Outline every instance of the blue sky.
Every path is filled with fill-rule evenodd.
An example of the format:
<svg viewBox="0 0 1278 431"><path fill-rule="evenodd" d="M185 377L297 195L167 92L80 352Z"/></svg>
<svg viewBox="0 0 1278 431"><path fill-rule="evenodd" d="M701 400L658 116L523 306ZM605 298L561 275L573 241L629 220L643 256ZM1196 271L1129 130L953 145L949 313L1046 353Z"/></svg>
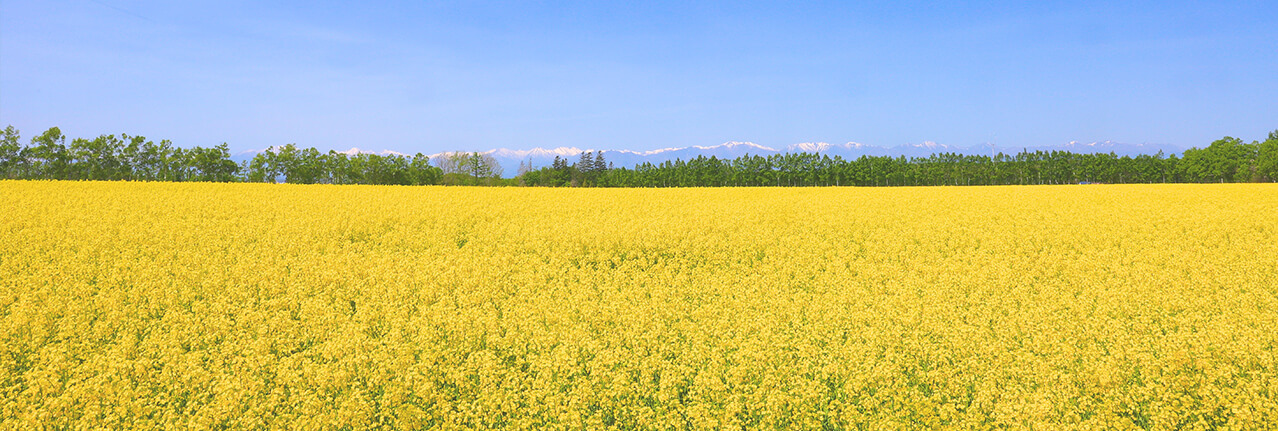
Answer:
<svg viewBox="0 0 1278 431"><path fill-rule="evenodd" d="M1259 140L1278 123L1278 2L1054 2L969 4L902 2L884 6L830 2L786 3L602 2L291 2L75 0L0 1L0 122L20 128L24 140L53 125L75 138L125 132L190 146L225 142L238 151L288 143L341 150L353 147L419 152L568 146L636 150L745 141L776 147L802 142L857 142L884 147L929 141L963 147L990 142L1009 147L1097 141L1203 146L1225 134Z"/></svg>

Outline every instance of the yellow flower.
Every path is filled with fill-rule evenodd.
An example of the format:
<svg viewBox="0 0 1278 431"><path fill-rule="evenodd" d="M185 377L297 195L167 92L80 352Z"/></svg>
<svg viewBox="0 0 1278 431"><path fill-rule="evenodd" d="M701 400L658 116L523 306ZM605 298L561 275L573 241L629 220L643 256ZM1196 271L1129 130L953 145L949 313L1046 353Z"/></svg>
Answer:
<svg viewBox="0 0 1278 431"><path fill-rule="evenodd" d="M172 183L0 182L0 428L591 428L869 428L1254 429L1277 423L1278 315L1278 185L1258 184L895 188L715 189L545 189Z"/></svg>

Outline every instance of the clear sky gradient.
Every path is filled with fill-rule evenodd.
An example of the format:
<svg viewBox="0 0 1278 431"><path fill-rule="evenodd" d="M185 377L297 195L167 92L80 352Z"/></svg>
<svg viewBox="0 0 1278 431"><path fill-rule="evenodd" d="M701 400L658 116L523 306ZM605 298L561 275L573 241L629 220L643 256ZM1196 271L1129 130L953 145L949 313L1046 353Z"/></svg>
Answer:
<svg viewBox="0 0 1278 431"><path fill-rule="evenodd" d="M0 122L20 128L24 140L54 125L73 138L125 132L190 146L227 142L235 152L289 143L326 149L391 149L406 153L566 146L639 150L740 141L778 147L801 142L857 142L885 147L932 141L957 147L991 142L1007 147L1102 141L1202 146L1225 135L1258 140L1278 125L1278 2L1043 2L958 5L947 2L900 2L887 6L856 5L851 2L760 3L626 2L293 2L77 0L0 1Z"/></svg>

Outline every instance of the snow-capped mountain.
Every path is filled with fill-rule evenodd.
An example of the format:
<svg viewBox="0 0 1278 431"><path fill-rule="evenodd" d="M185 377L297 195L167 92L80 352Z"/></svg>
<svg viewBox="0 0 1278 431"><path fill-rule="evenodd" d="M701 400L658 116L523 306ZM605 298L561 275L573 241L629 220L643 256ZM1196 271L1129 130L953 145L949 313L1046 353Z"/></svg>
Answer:
<svg viewBox="0 0 1278 431"><path fill-rule="evenodd" d="M348 156L354 156L360 154L376 154L385 156L387 155L408 156L408 154L403 153L396 151L391 150L373 151L364 150L357 147L351 147L353 148L343 151L336 151L339 153L345 154Z"/></svg>
<svg viewBox="0 0 1278 431"><path fill-rule="evenodd" d="M734 141L712 146L695 146L679 148L667 148L649 151L632 151L628 150L604 151L604 158L618 167L631 167L645 162L656 163L678 159L687 160L700 156L732 159L747 155L764 155L781 153L776 149L749 142L738 142Z"/></svg>
<svg viewBox="0 0 1278 431"><path fill-rule="evenodd" d="M832 144L824 142L806 143L795 144L788 146L785 152L794 153L817 153L830 156L838 156L848 159L854 159L863 156L890 156L925 157L932 154L950 152L959 152L961 149L938 143L927 141L920 144L906 144L894 147L885 147L873 146L855 142L850 142L843 144Z"/></svg>
<svg viewBox="0 0 1278 431"><path fill-rule="evenodd" d="M1162 151L1165 156L1183 152L1184 148L1174 146L1157 144L1129 144L1110 141L1085 143L1072 141L1066 144L1055 146L1037 148L1046 151L1056 150L1077 153L1114 153L1120 156L1134 156L1145 154L1152 155ZM1029 148L1030 152L1036 150L1036 148Z"/></svg>

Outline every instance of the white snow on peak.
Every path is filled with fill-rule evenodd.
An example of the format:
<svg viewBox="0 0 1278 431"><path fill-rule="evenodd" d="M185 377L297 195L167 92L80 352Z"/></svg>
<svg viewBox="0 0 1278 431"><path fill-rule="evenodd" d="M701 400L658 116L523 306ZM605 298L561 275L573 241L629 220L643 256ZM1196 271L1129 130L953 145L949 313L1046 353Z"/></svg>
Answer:
<svg viewBox="0 0 1278 431"><path fill-rule="evenodd" d="M714 146L692 146L691 148L702 150L710 150L722 148L726 148L731 149L739 147L745 147L752 148L764 151L770 151L775 152L775 149L750 142L730 141ZM686 147L680 149L686 149Z"/></svg>
<svg viewBox="0 0 1278 431"><path fill-rule="evenodd" d="M1079 146L1096 147L1112 147L1118 145L1122 145L1124 144L1110 140L1098 142L1088 142L1086 143L1078 141L1071 141L1064 147L1075 147ZM1144 144L1130 144L1136 146L1144 146Z"/></svg>
<svg viewBox="0 0 1278 431"><path fill-rule="evenodd" d="M575 156L583 152L592 150L586 149L585 150L575 147L558 147L551 149L547 149L538 147L527 150L515 150L503 148L480 152L487 154L491 154L496 157L511 158L540 157L569 156Z"/></svg>
<svg viewBox="0 0 1278 431"><path fill-rule="evenodd" d="M819 152L828 151L832 146L831 144L824 142L805 142L803 143L794 144L787 147L787 152Z"/></svg>
<svg viewBox="0 0 1278 431"><path fill-rule="evenodd" d="M469 151L447 151L443 152L437 153L427 155L428 158L433 159L451 156L457 154L469 154L475 152ZM484 154L493 153L493 149L488 151L482 151L477 153Z"/></svg>
<svg viewBox="0 0 1278 431"><path fill-rule="evenodd" d="M267 152L272 152L277 151L284 146L270 146L263 149L250 149L237 153L241 155L252 154L257 154Z"/></svg>
<svg viewBox="0 0 1278 431"><path fill-rule="evenodd" d="M787 146L786 152L825 152L837 149L846 150L859 150L871 147L864 144L856 142L848 142L844 144L833 144L825 142L806 142Z"/></svg>
<svg viewBox="0 0 1278 431"><path fill-rule="evenodd" d="M613 150L609 152L621 153L626 154L631 154L643 156L649 156L671 151L675 151L686 148L675 148L665 148L654 150L644 151L622 150Z"/></svg>
<svg viewBox="0 0 1278 431"><path fill-rule="evenodd" d="M704 151L708 150L725 149L736 149L741 147L745 147L765 151L775 152L778 150L750 142L729 141L718 145L708 146L671 147L645 151L621 150L611 150L605 151L605 154L610 152L643 156L652 156L667 152L687 150L692 149Z"/></svg>
<svg viewBox="0 0 1278 431"><path fill-rule="evenodd" d="M407 154L392 150L387 150L385 149L378 152L361 149L357 147L353 147L344 151L334 151L337 153L344 154L348 156L355 156L359 154L377 154L385 156L388 155L407 156Z"/></svg>

